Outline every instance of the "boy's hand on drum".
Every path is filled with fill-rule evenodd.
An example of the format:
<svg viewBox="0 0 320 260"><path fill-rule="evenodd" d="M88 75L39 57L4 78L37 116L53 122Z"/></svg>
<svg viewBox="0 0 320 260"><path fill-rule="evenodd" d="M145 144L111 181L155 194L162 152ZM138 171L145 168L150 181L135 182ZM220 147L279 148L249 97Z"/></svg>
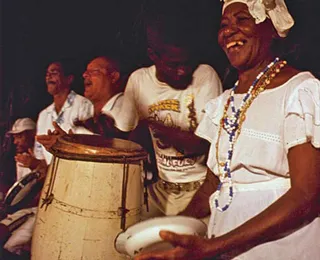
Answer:
<svg viewBox="0 0 320 260"><path fill-rule="evenodd" d="M197 260L203 259L208 256L208 250L210 247L210 240L205 239L198 236L192 235L179 235L175 233L167 231L160 231L160 237L164 240L171 243L175 248L165 251L161 252L157 252L143 253L138 255L133 259L138 260L155 260L159 259L164 260Z"/></svg>
<svg viewBox="0 0 320 260"><path fill-rule="evenodd" d="M73 122L75 126L79 127L83 127L87 129L92 132L95 132L93 131L94 127L94 120L91 116L91 118L89 118L85 120L77 120Z"/></svg>
<svg viewBox="0 0 320 260"><path fill-rule="evenodd" d="M98 124L98 128L99 134L106 137L110 137L112 135L114 127L115 122L113 118L109 116L104 114L100 114L96 119L96 123Z"/></svg>
<svg viewBox="0 0 320 260"><path fill-rule="evenodd" d="M59 137L63 135L68 134L55 122L53 122L54 130L52 131L49 129L47 133L49 134L45 135L38 135L36 136L36 140L46 148L46 150L49 150L56 142Z"/></svg>
<svg viewBox="0 0 320 260"><path fill-rule="evenodd" d="M79 120L73 123L77 126L83 127L94 133L105 137L109 137L112 135L114 128L114 119L111 117L107 115L103 114L99 114L98 116L89 118L89 119L82 121Z"/></svg>

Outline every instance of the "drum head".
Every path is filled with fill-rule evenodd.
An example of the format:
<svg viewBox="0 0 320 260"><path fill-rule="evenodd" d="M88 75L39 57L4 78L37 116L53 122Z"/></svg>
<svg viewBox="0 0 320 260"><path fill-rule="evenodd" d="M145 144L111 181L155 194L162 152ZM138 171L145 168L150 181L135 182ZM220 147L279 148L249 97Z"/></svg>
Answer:
<svg viewBox="0 0 320 260"><path fill-rule="evenodd" d="M152 252L168 250L174 247L167 242L163 241L159 235L160 230L164 230L171 231L180 234L185 234L194 235L205 236L207 231L207 227L205 223L198 219L182 216L167 216L165 217L160 217L147 220L134 225L130 227L124 232L119 234L115 241L115 247L118 252L133 257L139 253L144 252Z"/></svg>
<svg viewBox="0 0 320 260"><path fill-rule="evenodd" d="M51 148L50 152L57 157L61 158L74 160L93 161L111 162L138 161L145 159L147 157L147 153L143 149L141 146L133 142L126 140L114 138L106 139L102 137L97 135L92 135L74 134L72 135L65 135L59 138L58 139L55 145Z"/></svg>
<svg viewBox="0 0 320 260"><path fill-rule="evenodd" d="M21 205L31 198L29 197L34 195L36 185L40 176L40 173L36 172L31 172L23 177L12 186L7 193L5 198L4 201L5 206L9 209L13 209L17 210L19 207Z"/></svg>

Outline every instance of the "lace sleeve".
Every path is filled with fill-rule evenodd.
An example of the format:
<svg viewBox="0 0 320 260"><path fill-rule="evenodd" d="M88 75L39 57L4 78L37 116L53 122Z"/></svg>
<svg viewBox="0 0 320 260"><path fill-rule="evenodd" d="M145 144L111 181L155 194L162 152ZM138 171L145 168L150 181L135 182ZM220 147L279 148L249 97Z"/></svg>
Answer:
<svg viewBox="0 0 320 260"><path fill-rule="evenodd" d="M287 150L293 146L307 142L311 142L314 147L319 148L320 146L320 81L315 78L311 78L304 81L297 87L293 90L288 99L285 116L284 129L284 135L285 145Z"/></svg>
<svg viewBox="0 0 320 260"><path fill-rule="evenodd" d="M206 104L206 108L203 112L204 114L196 130L195 134L200 137L212 143L214 139L214 136L217 134L219 126L219 122L222 116L223 108L222 102L222 98L223 94L217 98L211 100Z"/></svg>

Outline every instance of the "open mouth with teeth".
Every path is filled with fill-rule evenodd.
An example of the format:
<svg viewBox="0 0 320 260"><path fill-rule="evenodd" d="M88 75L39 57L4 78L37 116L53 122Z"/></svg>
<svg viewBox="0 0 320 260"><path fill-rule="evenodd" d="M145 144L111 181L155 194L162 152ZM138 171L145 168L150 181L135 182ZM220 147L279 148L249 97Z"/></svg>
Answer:
<svg viewBox="0 0 320 260"><path fill-rule="evenodd" d="M50 85L55 85L57 83L53 81L47 81L47 84Z"/></svg>
<svg viewBox="0 0 320 260"><path fill-rule="evenodd" d="M85 81L84 84L85 87L88 87L92 85L92 82L90 81Z"/></svg>
<svg viewBox="0 0 320 260"><path fill-rule="evenodd" d="M238 41L233 41L226 44L226 46L227 50L231 50L240 48L241 47L245 44L245 41L240 40Z"/></svg>

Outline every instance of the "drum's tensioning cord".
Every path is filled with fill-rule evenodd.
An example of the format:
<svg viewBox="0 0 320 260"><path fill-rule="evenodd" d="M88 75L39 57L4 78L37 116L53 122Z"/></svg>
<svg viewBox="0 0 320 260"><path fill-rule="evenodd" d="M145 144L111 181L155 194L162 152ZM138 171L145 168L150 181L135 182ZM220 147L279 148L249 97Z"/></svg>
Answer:
<svg viewBox="0 0 320 260"><path fill-rule="evenodd" d="M53 157L53 158L51 174L49 184L48 189L46 193L46 195L42 202L41 209L45 204L46 206L45 210L47 209L48 205L52 203L54 197L53 193L52 193L56 177L59 162L59 158L57 159L56 160L56 156ZM57 164L56 162L57 161Z"/></svg>
<svg viewBox="0 0 320 260"><path fill-rule="evenodd" d="M118 208L118 215L121 216L121 222L120 227L124 232L126 225L126 214L130 211L126 208L127 186L128 182L128 178L129 164L127 164L125 155L123 158L124 161L123 170L122 190L121 207Z"/></svg>

